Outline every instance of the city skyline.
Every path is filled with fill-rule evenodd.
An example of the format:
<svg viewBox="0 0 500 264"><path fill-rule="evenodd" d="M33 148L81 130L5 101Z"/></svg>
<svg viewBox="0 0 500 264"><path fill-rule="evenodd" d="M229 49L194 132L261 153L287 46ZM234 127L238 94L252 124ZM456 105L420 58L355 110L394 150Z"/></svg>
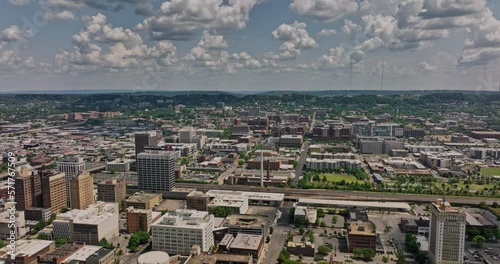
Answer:
<svg viewBox="0 0 500 264"><path fill-rule="evenodd" d="M0 92L59 90L122 90L133 91L162 90L166 91L179 90L258 91L273 90L476 90L497 91L500 50L500 8L490 0L439 0L348 0L234 1L211 0L207 1L153 0L146 1L114 0L99 1L53 0L44 1L10 0L0 4L0 88Z"/></svg>

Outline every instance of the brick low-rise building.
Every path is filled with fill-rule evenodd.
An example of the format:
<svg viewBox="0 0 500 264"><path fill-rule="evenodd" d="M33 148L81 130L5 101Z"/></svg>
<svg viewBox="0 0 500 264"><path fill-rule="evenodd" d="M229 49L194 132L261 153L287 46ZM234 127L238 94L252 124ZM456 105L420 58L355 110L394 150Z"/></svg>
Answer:
<svg viewBox="0 0 500 264"><path fill-rule="evenodd" d="M98 182L97 186L98 201L108 202L112 202L121 203L126 195L126 181L123 177L122 179L113 179L106 181Z"/></svg>
<svg viewBox="0 0 500 264"><path fill-rule="evenodd" d="M150 209L146 210L147 209L136 209L132 207L128 207L126 212L127 226L127 231L130 235L139 231L150 232L151 224L157 220L161 217L161 212L154 212Z"/></svg>
<svg viewBox="0 0 500 264"><path fill-rule="evenodd" d="M375 225L371 222L355 221L357 222L350 222L348 226L347 239L349 252L353 252L354 249L359 248L369 248L376 251L376 232Z"/></svg>
<svg viewBox="0 0 500 264"><path fill-rule="evenodd" d="M207 211L207 207L210 202L210 197L204 194L203 192L194 190L188 194L186 198L187 204L187 209L194 209L200 211Z"/></svg>

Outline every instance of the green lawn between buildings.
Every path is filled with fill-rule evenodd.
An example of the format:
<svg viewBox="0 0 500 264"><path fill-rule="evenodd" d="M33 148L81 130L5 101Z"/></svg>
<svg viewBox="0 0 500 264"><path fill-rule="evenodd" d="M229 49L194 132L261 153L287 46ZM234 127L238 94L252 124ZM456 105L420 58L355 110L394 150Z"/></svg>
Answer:
<svg viewBox="0 0 500 264"><path fill-rule="evenodd" d="M500 176L500 168L481 168L480 171L483 174L493 176Z"/></svg>
<svg viewBox="0 0 500 264"><path fill-rule="evenodd" d="M362 183L364 181L357 180L355 176L346 174L325 173L321 173L320 175L319 173L320 179L323 179L325 176L328 181L339 182L343 180L344 180L347 182L360 182Z"/></svg>

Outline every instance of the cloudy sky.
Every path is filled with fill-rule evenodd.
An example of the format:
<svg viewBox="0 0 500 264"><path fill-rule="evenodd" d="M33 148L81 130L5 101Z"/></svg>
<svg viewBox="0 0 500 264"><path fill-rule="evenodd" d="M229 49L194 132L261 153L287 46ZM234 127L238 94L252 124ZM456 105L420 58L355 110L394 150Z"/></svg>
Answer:
<svg viewBox="0 0 500 264"><path fill-rule="evenodd" d="M500 1L494 0L5 0L0 2L0 92L13 91L70 90L223 90L228 91L358 89L382 89L382 71L385 90L429 89L498 90L500 78Z"/></svg>

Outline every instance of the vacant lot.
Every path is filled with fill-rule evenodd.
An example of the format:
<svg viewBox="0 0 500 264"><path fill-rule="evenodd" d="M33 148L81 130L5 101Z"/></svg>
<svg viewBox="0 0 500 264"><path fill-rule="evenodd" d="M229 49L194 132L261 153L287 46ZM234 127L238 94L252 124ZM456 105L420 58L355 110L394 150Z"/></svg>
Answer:
<svg viewBox="0 0 500 264"><path fill-rule="evenodd" d="M481 168L480 171L483 174L493 176L500 176L500 168Z"/></svg>

